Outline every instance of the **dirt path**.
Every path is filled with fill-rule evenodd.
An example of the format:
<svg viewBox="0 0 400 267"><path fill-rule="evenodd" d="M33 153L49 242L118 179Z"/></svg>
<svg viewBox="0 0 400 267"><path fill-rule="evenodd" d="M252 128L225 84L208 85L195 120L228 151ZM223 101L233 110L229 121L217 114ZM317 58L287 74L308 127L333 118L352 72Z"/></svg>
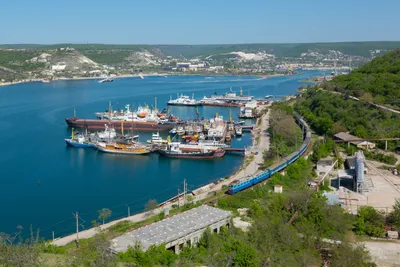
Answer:
<svg viewBox="0 0 400 267"><path fill-rule="evenodd" d="M399 266L400 264L400 243L395 241L393 242L365 242L363 243L367 249L370 253L374 261L377 265L378 266L386 267Z"/></svg>

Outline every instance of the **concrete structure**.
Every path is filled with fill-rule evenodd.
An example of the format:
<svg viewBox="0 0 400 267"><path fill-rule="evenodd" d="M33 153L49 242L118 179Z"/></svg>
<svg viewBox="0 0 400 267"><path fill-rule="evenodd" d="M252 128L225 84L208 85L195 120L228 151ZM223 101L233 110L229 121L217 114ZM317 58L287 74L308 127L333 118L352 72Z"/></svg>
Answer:
<svg viewBox="0 0 400 267"><path fill-rule="evenodd" d="M316 171L318 176L321 176L329 172L333 168L333 164L334 164L332 160L325 159L327 160L319 160L317 163L316 167Z"/></svg>
<svg viewBox="0 0 400 267"><path fill-rule="evenodd" d="M184 246L191 246L197 244L205 230L208 228L212 231L219 233L221 226L230 226L230 221L232 216L231 212L204 205L141 228L125 234L112 240L111 249L116 252L125 252L130 246L134 246L139 243L144 251L153 245L158 245L165 244L166 249L172 249L177 255Z"/></svg>
<svg viewBox="0 0 400 267"><path fill-rule="evenodd" d="M364 184L365 178L364 180L365 168L365 159L362 151L359 151L355 153L355 180L356 192L361 193L363 192L364 188Z"/></svg>
<svg viewBox="0 0 400 267"><path fill-rule="evenodd" d="M347 141L348 145L352 144L361 149L373 149L375 148L375 144L371 142L367 141L363 141L362 139L352 135L347 132L341 132L334 135L334 139L337 140Z"/></svg>
<svg viewBox="0 0 400 267"><path fill-rule="evenodd" d="M323 195L324 196L327 198L327 204L330 205L337 205L342 204L339 199L339 194L332 192L334 193L328 192L324 192Z"/></svg>

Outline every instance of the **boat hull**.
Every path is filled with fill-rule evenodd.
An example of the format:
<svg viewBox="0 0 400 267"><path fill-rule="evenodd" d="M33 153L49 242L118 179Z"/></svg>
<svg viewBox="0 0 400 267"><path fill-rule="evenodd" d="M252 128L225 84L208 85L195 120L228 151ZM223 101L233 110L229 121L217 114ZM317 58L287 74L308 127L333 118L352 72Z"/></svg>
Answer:
<svg viewBox="0 0 400 267"><path fill-rule="evenodd" d="M74 147L81 148L94 148L95 146L95 144L87 143L80 143L73 141L69 139L64 139L67 145Z"/></svg>
<svg viewBox="0 0 400 267"><path fill-rule="evenodd" d="M117 129L121 129L121 121L111 120L102 120L88 119L70 118L66 118L65 120L68 126L76 128L95 129L105 129L105 124L109 125L113 128ZM124 121L123 124L124 129L132 128L136 131L165 131L173 129L176 125L176 123L169 122L165 123L151 122L129 121Z"/></svg>
<svg viewBox="0 0 400 267"><path fill-rule="evenodd" d="M115 154L128 155L140 155L149 154L151 151L136 152L136 151L117 150L109 149L98 146L97 145L97 149L102 152L107 153Z"/></svg>
<svg viewBox="0 0 400 267"><path fill-rule="evenodd" d="M167 103L167 105L176 106L200 106L203 104L199 103L191 104L175 103Z"/></svg>
<svg viewBox="0 0 400 267"><path fill-rule="evenodd" d="M158 150L159 153L163 156L171 158L188 159L210 159L214 158L214 152L200 153L179 153L181 154L176 153L172 153L162 150Z"/></svg>

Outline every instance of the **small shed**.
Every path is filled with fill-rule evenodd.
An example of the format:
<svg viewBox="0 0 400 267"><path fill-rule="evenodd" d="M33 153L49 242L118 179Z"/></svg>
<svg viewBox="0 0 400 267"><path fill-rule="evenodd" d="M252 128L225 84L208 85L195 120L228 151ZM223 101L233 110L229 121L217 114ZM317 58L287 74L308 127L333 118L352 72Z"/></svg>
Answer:
<svg viewBox="0 0 400 267"><path fill-rule="evenodd" d="M281 185L275 185L274 188L274 192L277 193L282 193L283 191L283 186Z"/></svg>

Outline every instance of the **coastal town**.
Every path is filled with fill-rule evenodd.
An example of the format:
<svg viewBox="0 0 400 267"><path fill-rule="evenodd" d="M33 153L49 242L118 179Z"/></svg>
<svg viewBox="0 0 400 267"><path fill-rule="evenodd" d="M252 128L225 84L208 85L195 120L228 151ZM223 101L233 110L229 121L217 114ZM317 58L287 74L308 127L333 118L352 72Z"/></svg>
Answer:
<svg viewBox="0 0 400 267"><path fill-rule="evenodd" d="M26 48L0 47L0 85L6 85L24 82L79 79L110 79L132 77L142 78L147 75L155 76L196 74L197 75L256 75L263 76L293 74L303 70L325 70L327 75L337 70L348 71L388 51L378 46L374 49L369 50L366 56L351 55L332 49L323 53L307 51L291 57L278 55L259 49L251 51L235 51L219 54L202 54L198 56L186 57L181 55L177 56L168 55L168 51L155 47L151 49L144 48L139 50L100 50L94 46L90 49L86 48L81 51L77 48L67 46L48 49L30 47ZM110 60L111 55L118 59Z"/></svg>

